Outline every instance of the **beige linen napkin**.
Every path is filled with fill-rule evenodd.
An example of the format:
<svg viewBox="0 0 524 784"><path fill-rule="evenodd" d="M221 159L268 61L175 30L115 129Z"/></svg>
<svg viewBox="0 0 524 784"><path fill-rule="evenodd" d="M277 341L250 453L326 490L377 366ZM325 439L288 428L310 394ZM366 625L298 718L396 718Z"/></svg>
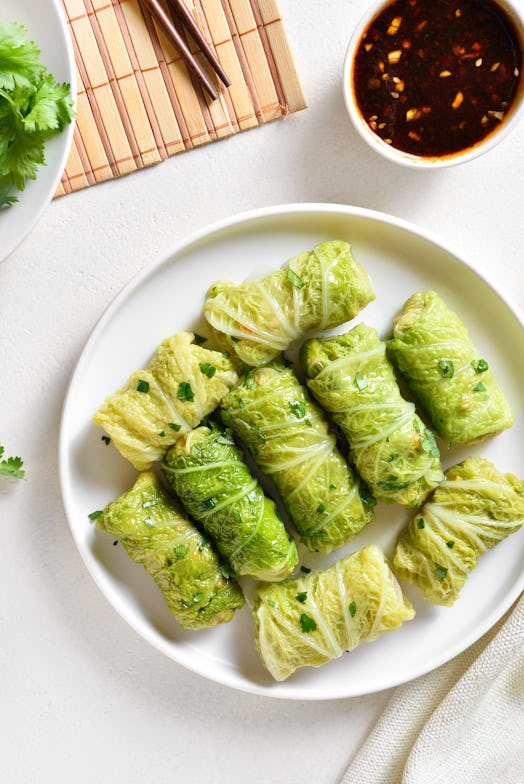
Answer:
<svg viewBox="0 0 524 784"><path fill-rule="evenodd" d="M475 644L456 658L430 673L395 689L381 717L347 769L339 784L434 784L439 781L454 784L524 784L524 593L507 615Z"/></svg>

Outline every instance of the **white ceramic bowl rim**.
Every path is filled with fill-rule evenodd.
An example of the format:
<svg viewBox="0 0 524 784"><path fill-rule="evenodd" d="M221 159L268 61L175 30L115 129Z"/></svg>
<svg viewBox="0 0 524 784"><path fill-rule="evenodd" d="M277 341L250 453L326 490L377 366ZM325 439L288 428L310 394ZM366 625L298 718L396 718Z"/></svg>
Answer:
<svg viewBox="0 0 524 784"><path fill-rule="evenodd" d="M352 72L354 57L362 35L373 19L396 0L376 0L360 18L350 38L345 57L343 71L343 91L346 108L354 126L361 137L374 149L389 160L414 168L444 168L466 162L486 153L502 141L516 126L524 109L524 73L521 73L517 94L506 116L500 125L489 134L474 145L458 152L440 156L419 156L405 152L388 144L372 131L358 109L352 86L353 81ZM517 0L492 0L498 4L512 22L519 39L521 49L524 54L524 13Z"/></svg>

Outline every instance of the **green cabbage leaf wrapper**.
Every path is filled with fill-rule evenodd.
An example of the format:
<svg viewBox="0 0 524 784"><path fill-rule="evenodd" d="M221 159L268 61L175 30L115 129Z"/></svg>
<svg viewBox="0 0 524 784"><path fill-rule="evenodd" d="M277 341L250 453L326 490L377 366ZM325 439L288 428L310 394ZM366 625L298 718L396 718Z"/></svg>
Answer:
<svg viewBox="0 0 524 784"><path fill-rule="evenodd" d="M351 319L375 297L368 274L352 257L350 246L344 241L329 241L317 245L313 250L299 254L284 267L261 279L240 284L229 281L218 280L209 290L204 309L205 317L215 330L222 333L231 350L244 362L253 366L260 366L274 359L292 343L312 330L325 330L339 325Z"/></svg>
<svg viewBox="0 0 524 784"><path fill-rule="evenodd" d="M167 480L190 515L196 520L237 575L248 575L263 580L279 580L289 575L298 561L296 545L290 538L278 514L274 501L266 497L260 483L252 475L241 450L234 442L231 436L218 427L200 426L182 438L168 451L162 465Z"/></svg>
<svg viewBox="0 0 524 784"><path fill-rule="evenodd" d="M402 398L392 367L386 357L386 345L379 338L376 330L361 323L345 334L327 338L316 338L306 341L301 348L301 361L308 379L307 384L316 399L344 434L350 447L350 456L358 471L378 500L418 506L443 477L439 452L434 436L416 413L414 404Z"/></svg>
<svg viewBox="0 0 524 784"><path fill-rule="evenodd" d="M404 305L400 314L394 323L393 336L388 342L388 355L404 378L415 400L425 411L434 429L449 444L472 443L511 427L514 422L514 415L488 364L475 347L464 324L435 291L425 291L411 296Z"/></svg>
<svg viewBox="0 0 524 784"><path fill-rule="evenodd" d="M477 566L479 557L522 526L524 519L524 482L513 475L500 473L489 460L479 457L470 457L446 471L445 478L422 507L421 512L412 518L399 537L394 557L394 567L399 577L418 586L431 603L450 606L457 600L469 573Z"/></svg>
<svg viewBox="0 0 524 784"><path fill-rule="evenodd" d="M230 621L236 610L244 605L245 601L239 585L233 580L226 577L217 556L209 543L187 517L180 504L166 492L153 472L148 471L140 474L132 488L107 506L97 521L97 527L108 532L120 542L132 560L142 565L159 587L169 608L177 622L185 629L199 629Z"/></svg>
<svg viewBox="0 0 524 784"><path fill-rule="evenodd" d="M342 455L321 409L309 396L306 389L299 382L291 368L279 362L274 362L269 365L251 370L243 376L239 385L224 398L221 405L221 415L225 423L248 449L259 470L273 481L288 514L306 547L311 551L328 552L348 541L373 518L372 509L367 506L360 494L359 482Z"/></svg>
<svg viewBox="0 0 524 784"><path fill-rule="evenodd" d="M400 587L380 549L374 545L368 545L358 552L351 554L324 570L311 573L299 579L290 579L278 584L267 584L257 589L254 599L255 644L263 664L276 681L282 681L303 666L318 667L365 642L371 642L386 632L398 629L404 621L412 619L415 613L410 603L402 594Z"/></svg>
<svg viewBox="0 0 524 784"><path fill-rule="evenodd" d="M160 344L147 367L132 374L123 388L108 397L93 417L95 422L106 431L121 454L130 461L137 470L148 470L155 461L161 460L168 448L182 435L190 431L215 409L222 398L237 382L238 377L231 361L220 352L210 350L194 343L194 334L187 332L180 332L166 339Z"/></svg>

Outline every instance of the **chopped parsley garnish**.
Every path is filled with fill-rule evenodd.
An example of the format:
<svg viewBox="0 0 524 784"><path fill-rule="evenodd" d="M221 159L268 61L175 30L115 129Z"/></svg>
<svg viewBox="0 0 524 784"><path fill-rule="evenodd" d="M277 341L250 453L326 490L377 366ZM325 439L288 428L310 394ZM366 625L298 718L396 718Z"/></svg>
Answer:
<svg viewBox="0 0 524 784"><path fill-rule="evenodd" d="M353 601L349 604L348 609L350 614L352 618L355 617L356 611L357 610L356 603Z"/></svg>
<svg viewBox="0 0 524 784"><path fill-rule="evenodd" d="M148 393L149 391L150 386L148 381L141 379L140 379L137 384L136 388L138 392L144 393Z"/></svg>
<svg viewBox="0 0 524 784"><path fill-rule="evenodd" d="M483 359L480 359L471 361L471 366L476 373L482 373L487 371L489 366L487 362Z"/></svg>
<svg viewBox="0 0 524 784"><path fill-rule="evenodd" d="M300 622L301 628L303 632L308 633L317 629L317 624L314 619L309 616L305 613L302 613L300 617Z"/></svg>
<svg viewBox="0 0 524 784"><path fill-rule="evenodd" d="M304 281L291 269L287 269L287 279L295 288L300 289L304 287Z"/></svg>
<svg viewBox="0 0 524 784"><path fill-rule="evenodd" d="M211 509L215 507L216 503L215 499L211 497L211 498L206 499L201 503L202 508L207 509Z"/></svg>
<svg viewBox="0 0 524 784"><path fill-rule="evenodd" d="M473 386L473 391L478 392L482 391L486 391L486 388L483 382L479 382L474 388Z"/></svg>
<svg viewBox="0 0 524 784"><path fill-rule="evenodd" d="M388 480L379 482L378 485L380 488L386 491L393 491L402 490L409 486L410 482L397 482L396 477L392 477Z"/></svg>
<svg viewBox="0 0 524 784"><path fill-rule="evenodd" d="M292 412L295 417L300 418L304 417L306 412L305 406L304 402L300 401L294 401L289 404Z"/></svg>
<svg viewBox="0 0 524 784"><path fill-rule="evenodd" d="M307 598L307 592L301 592L297 594L295 598L301 603L305 603L305 602Z"/></svg>
<svg viewBox="0 0 524 784"><path fill-rule="evenodd" d="M361 485L359 490L359 494L363 504L369 508L373 508L377 502L375 498L368 487Z"/></svg>
<svg viewBox="0 0 524 784"><path fill-rule="evenodd" d="M367 388L368 384L368 383L362 372L358 371L357 371L355 375L354 380L355 384L359 390L360 391L362 391Z"/></svg>
<svg viewBox="0 0 524 784"><path fill-rule="evenodd" d="M455 542L452 540L450 540L446 542L447 547L451 549L454 547Z"/></svg>
<svg viewBox="0 0 524 784"><path fill-rule="evenodd" d="M160 432L158 433L159 437L165 437L165 432L163 429L162 431L158 431Z"/></svg>
<svg viewBox="0 0 524 784"><path fill-rule="evenodd" d="M441 359L437 363L440 371L443 378L452 378L454 374L454 365L452 360Z"/></svg>
<svg viewBox="0 0 524 784"><path fill-rule="evenodd" d="M240 342L241 338L237 336L231 335L230 338L232 342L236 343Z"/></svg>
<svg viewBox="0 0 524 784"><path fill-rule="evenodd" d="M208 338L197 333L194 333L194 339L195 343L200 345L206 342Z"/></svg>
<svg viewBox="0 0 524 784"><path fill-rule="evenodd" d="M420 529L424 529L425 527L425 522L423 518L422 517L418 517L416 521L417 527Z"/></svg>
<svg viewBox="0 0 524 784"><path fill-rule="evenodd" d="M320 503L317 508L316 511L319 514L324 512L326 508L325 505L326 504Z"/></svg>
<svg viewBox="0 0 524 784"><path fill-rule="evenodd" d="M216 372L216 367L213 365L209 363L205 362L201 362L199 365L201 372L205 375L210 378L212 378Z"/></svg>
<svg viewBox="0 0 524 784"><path fill-rule="evenodd" d="M103 435L102 434L101 439L106 445L109 445L111 440L109 436L105 435Z"/></svg>
<svg viewBox="0 0 524 784"><path fill-rule="evenodd" d="M329 485L329 489L336 489L336 487L337 487L335 483L330 483Z"/></svg>
<svg viewBox="0 0 524 784"><path fill-rule="evenodd" d="M445 578L447 574L448 570L447 568L442 566L438 564L436 564L435 573L436 578L440 581L442 582Z"/></svg>
<svg viewBox="0 0 524 784"><path fill-rule="evenodd" d="M426 453L431 455L436 458L440 458L440 453L433 433L430 429L425 428L420 438L420 445L422 450Z"/></svg>
<svg viewBox="0 0 524 784"><path fill-rule="evenodd" d="M179 383L177 394L177 399L183 401L194 401L194 394L190 383L186 381Z"/></svg>
<svg viewBox="0 0 524 784"><path fill-rule="evenodd" d="M25 470L22 468L23 464L23 460L18 456L14 457L8 457L0 460L0 476L7 476L17 478L24 478L25 474ZM2 458L4 453L4 447L0 445L0 458Z"/></svg>
<svg viewBox="0 0 524 784"><path fill-rule="evenodd" d="M187 554L189 548L187 544L183 544L179 545L176 545L172 548L176 556L177 560L182 560Z"/></svg>
<svg viewBox="0 0 524 784"><path fill-rule="evenodd" d="M304 565L301 566L301 571L306 574L308 574L311 572L311 568L308 567Z"/></svg>
<svg viewBox="0 0 524 784"><path fill-rule="evenodd" d="M97 510L88 514L88 518L93 521L98 519L103 514L103 510Z"/></svg>

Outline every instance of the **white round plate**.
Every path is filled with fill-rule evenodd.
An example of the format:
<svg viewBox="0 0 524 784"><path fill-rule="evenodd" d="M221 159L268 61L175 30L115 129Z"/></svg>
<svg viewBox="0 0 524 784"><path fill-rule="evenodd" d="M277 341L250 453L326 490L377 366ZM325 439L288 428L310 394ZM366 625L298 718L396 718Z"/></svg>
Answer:
<svg viewBox="0 0 524 784"><path fill-rule="evenodd" d="M132 372L144 366L162 339L182 329L206 333L202 312L207 287L219 277L239 281L275 270L291 257L321 241L338 238L350 241L355 257L366 267L373 281L377 299L358 317L386 336L402 304L414 291L435 288L462 317L481 353L490 363L516 413L514 428L476 447L449 450L443 445L443 462L446 467L474 452L492 459L499 468L524 477L524 455L522 444L524 365L520 361L524 321L505 296L435 238L406 222L372 211L339 205L301 204L263 209L237 216L205 229L176 247L168 257L146 268L128 284L103 315L87 343L72 378L65 401L60 438L60 472L65 507L74 539L90 573L111 604L140 635L169 657L193 671L231 687L269 696L307 700L341 698L369 693L403 683L442 664L474 642L499 619L523 588L524 529L484 555L453 608L436 608L425 601L414 587L402 585L418 614L401 628L318 669L303 668L284 682L276 684L262 667L254 648L252 617L247 604L229 624L200 632L185 632L176 625L151 578L105 533L97 530L87 517L130 487L137 473L115 449L101 440L102 431L92 423L92 416L106 396L121 386ZM411 512L403 508L378 504L376 519L348 545L325 557L301 552L306 566L322 567L372 541L391 557L395 538ZM248 595L253 586L248 579L242 583Z"/></svg>
<svg viewBox="0 0 524 784"><path fill-rule="evenodd" d="M16 193L19 201L11 207L0 210L0 261L6 258L30 232L54 196L66 164L73 136L74 122L71 122L62 132L54 136L46 143L45 150L46 165L39 167L36 179L27 181L24 191ZM59 0L0 0L0 19L5 22L19 22L27 28L29 36L37 44L41 51L40 59L57 81L70 83L72 98L76 99L76 70L73 50L65 15Z"/></svg>

